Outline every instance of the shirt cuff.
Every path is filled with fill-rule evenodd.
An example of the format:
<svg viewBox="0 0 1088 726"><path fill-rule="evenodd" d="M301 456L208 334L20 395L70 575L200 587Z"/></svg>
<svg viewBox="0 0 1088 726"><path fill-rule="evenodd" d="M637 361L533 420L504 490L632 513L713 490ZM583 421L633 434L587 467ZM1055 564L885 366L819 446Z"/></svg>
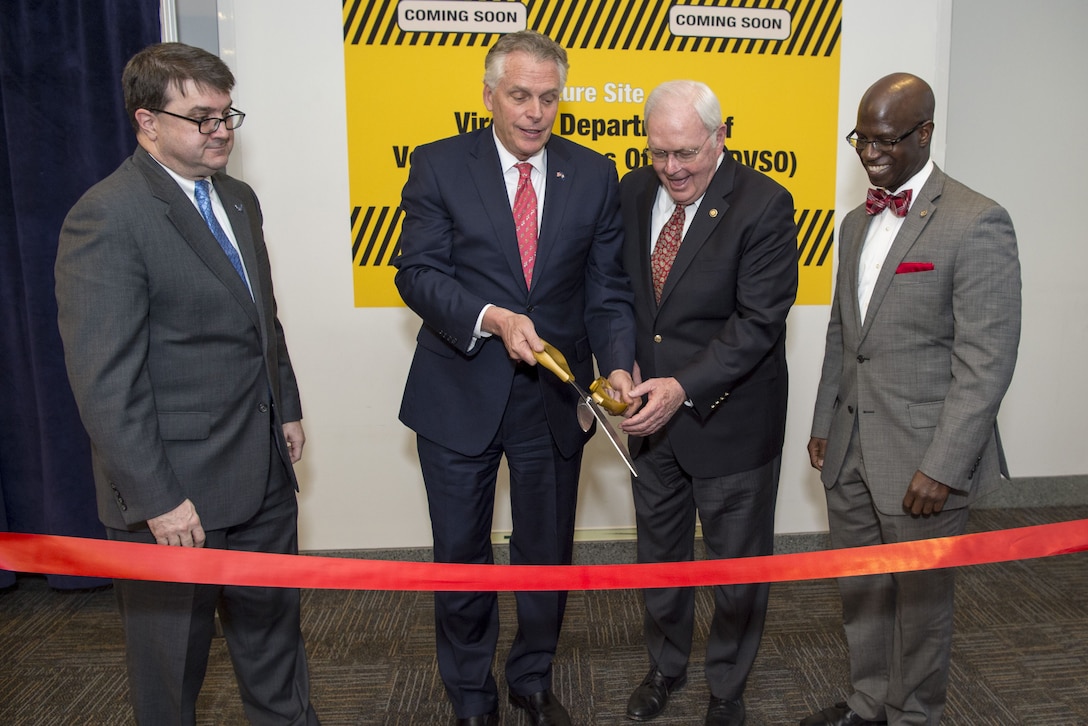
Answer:
<svg viewBox="0 0 1088 726"><path fill-rule="evenodd" d="M489 303L482 308L479 314L474 328L472 341L470 343L468 347L468 351L472 351L480 338L489 338L493 334L483 331L481 327L484 317L488 309L494 306Z"/></svg>

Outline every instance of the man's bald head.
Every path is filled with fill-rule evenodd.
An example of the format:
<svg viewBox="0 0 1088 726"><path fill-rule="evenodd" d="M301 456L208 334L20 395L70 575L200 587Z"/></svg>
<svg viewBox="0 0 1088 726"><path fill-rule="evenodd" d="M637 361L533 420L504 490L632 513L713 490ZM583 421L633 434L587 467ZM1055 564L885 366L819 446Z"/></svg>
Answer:
<svg viewBox="0 0 1088 726"><path fill-rule="evenodd" d="M867 90L860 101L855 132L860 142L856 148L872 184L895 191L925 166L929 159L929 146L932 136L932 124L935 102L932 89L923 79L908 73L894 73L880 79ZM878 149L871 141L884 142Z"/></svg>

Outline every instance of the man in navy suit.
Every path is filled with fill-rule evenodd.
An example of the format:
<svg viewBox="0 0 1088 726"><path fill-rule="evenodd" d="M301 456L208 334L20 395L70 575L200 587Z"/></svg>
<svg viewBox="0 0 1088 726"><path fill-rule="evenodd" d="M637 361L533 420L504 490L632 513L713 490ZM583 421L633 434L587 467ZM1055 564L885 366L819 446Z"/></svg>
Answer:
<svg viewBox="0 0 1088 726"><path fill-rule="evenodd" d="M500 37L486 57L483 99L494 120L490 127L422 146L415 151L402 198L404 217L396 283L404 301L423 319L399 417L414 430L427 493L437 562L492 563L491 532L497 469L504 454L509 465L513 529L509 552L513 564L570 564L581 453L588 436L576 421L577 398L571 387L535 364L534 352L543 351L542 337L565 354L577 381L591 382L594 356L617 396L625 397L633 387L634 333L632 294L620 261L622 238L615 165L603 156L551 134L568 66L564 48L536 32L524 31ZM498 688L491 672L498 632L496 593L436 593L436 633L439 668L460 724L497 724ZM563 591L517 594L518 629L505 666L510 702L529 713L533 724L570 724L570 717L551 689L552 664L567 598Z"/></svg>

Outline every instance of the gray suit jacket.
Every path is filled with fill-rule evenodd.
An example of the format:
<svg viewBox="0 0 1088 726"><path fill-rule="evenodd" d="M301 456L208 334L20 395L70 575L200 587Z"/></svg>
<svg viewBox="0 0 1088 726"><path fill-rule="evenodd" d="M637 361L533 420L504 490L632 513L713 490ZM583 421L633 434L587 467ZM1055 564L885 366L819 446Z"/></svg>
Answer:
<svg viewBox="0 0 1088 726"><path fill-rule="evenodd" d="M954 489L945 508L965 507L1006 470L996 427L997 410L1013 375L1021 323L1021 284L1016 239L1011 220L1004 208L952 179L936 167L913 202L878 277L865 319L861 324L858 301L859 257L870 219L861 205L845 216L840 233L840 261L811 436L829 439L821 478L828 489L837 482L856 419L868 480L877 508L885 514L902 514L902 500L916 469ZM900 266L910 262L932 264L931 270L907 272Z"/></svg>
<svg viewBox="0 0 1088 726"><path fill-rule="evenodd" d="M134 528L191 498L206 531L246 522L255 513L263 498L273 457L280 457L291 474L281 423L302 419L298 391L276 310L259 203L249 186L220 172L212 180L229 216L254 291L252 298L195 207L173 179L141 148L114 173L90 189L69 212L61 231L56 268L56 292L67 367L81 417L91 439L100 519L114 529Z"/></svg>

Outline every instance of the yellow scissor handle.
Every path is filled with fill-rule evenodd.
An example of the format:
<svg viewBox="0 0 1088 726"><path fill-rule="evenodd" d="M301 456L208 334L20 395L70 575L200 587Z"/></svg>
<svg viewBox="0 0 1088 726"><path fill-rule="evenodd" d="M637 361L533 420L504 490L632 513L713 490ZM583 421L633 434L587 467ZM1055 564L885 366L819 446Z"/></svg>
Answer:
<svg viewBox="0 0 1088 726"><path fill-rule="evenodd" d="M534 356L538 363L542 365L557 376L561 381L566 382L574 381L574 377L565 358L561 352L553 346L545 341L542 341L544 345L544 352L538 352L534 351Z"/></svg>
<svg viewBox="0 0 1088 726"><path fill-rule="evenodd" d="M544 345L544 352L534 352L534 356L538 362L565 382L574 382L575 379L565 358L561 352L546 341L542 341ZM589 387L591 397L597 404L613 415L621 415L626 409L628 404L617 400L608 395L608 381L603 377L599 377Z"/></svg>
<svg viewBox="0 0 1088 726"><path fill-rule="evenodd" d="M613 415L622 415L627 408L629 404L613 398L607 393L609 385L607 379L601 376L591 383L589 390L594 401L603 408Z"/></svg>

